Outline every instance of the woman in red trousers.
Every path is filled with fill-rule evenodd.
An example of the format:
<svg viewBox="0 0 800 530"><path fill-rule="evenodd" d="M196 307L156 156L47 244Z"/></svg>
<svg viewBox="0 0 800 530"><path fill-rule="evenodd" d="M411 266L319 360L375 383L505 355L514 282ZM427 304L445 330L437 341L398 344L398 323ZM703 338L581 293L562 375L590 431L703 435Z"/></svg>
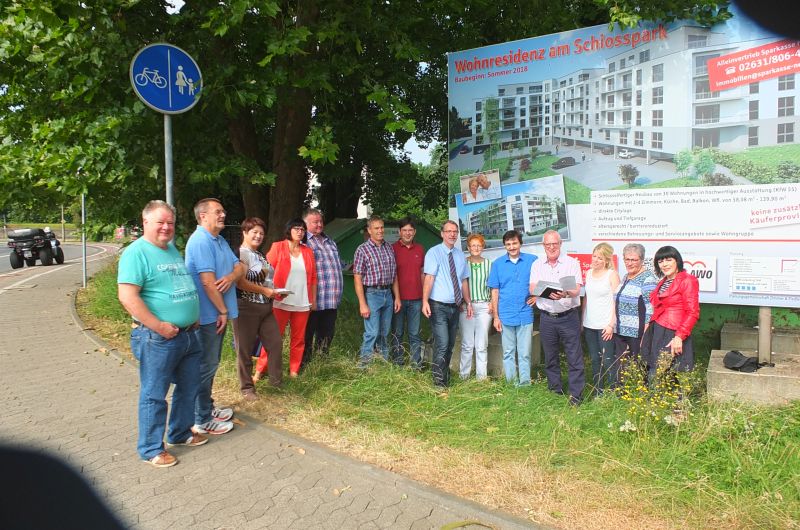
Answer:
<svg viewBox="0 0 800 530"><path fill-rule="evenodd" d="M273 312L283 337L287 324L290 324L290 354L289 359L290 377L297 377L305 348L305 331L310 312L315 309L317 284L316 267L313 252L306 244L306 225L302 219L297 218L287 222L284 240L273 243L267 255L267 259L275 271L272 285L277 289L285 289L291 292L281 300L273 302ZM256 377L259 378L267 368L267 356L261 355L256 367Z"/></svg>

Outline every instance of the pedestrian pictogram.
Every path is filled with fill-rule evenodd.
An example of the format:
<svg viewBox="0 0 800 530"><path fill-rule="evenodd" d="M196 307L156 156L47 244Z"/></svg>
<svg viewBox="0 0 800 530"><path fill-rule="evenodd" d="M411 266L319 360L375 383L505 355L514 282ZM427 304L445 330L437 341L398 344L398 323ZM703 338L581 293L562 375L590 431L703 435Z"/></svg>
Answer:
<svg viewBox="0 0 800 530"><path fill-rule="evenodd" d="M138 97L153 110L167 114L177 114L187 111L197 103L202 89L202 77L199 67L192 57L178 47L164 43L149 45L141 49L133 58L130 68L131 83Z"/></svg>

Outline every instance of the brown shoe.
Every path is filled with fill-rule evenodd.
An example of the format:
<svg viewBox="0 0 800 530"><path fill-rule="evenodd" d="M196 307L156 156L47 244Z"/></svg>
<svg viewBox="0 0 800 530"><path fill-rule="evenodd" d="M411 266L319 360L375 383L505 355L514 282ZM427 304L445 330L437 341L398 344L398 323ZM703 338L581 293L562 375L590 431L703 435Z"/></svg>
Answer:
<svg viewBox="0 0 800 530"><path fill-rule="evenodd" d="M173 466L178 463L178 459L166 451L163 451L151 459L144 461L158 468L164 468Z"/></svg>
<svg viewBox="0 0 800 530"><path fill-rule="evenodd" d="M254 392L244 392L242 395L242 399L246 402L250 403L254 402L258 400L258 395Z"/></svg>

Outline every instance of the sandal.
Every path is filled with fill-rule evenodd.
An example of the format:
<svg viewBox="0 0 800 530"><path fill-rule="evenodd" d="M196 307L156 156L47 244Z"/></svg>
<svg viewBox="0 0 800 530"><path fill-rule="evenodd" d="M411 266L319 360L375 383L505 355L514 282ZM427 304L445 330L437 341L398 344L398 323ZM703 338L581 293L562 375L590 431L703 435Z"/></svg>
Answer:
<svg viewBox="0 0 800 530"><path fill-rule="evenodd" d="M145 461L157 468L164 468L173 466L178 463L178 459L166 451L163 451L151 459Z"/></svg>

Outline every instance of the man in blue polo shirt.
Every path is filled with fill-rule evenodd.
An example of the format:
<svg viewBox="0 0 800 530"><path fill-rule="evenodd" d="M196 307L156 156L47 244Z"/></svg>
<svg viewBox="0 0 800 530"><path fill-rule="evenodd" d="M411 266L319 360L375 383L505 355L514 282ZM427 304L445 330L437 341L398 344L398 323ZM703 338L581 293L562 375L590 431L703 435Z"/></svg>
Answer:
<svg viewBox="0 0 800 530"><path fill-rule="evenodd" d="M508 255L499 257L493 262L487 284L491 290L491 300L494 317L493 324L496 330L501 333L503 352L503 366L506 380L510 382L518 379L517 384L521 386L530 385L530 359L533 323L534 319L532 310L533 298L529 298L529 281L531 268L537 256L521 252L522 238L521 234L515 230L510 230L503 235L503 243Z"/></svg>
<svg viewBox="0 0 800 530"><path fill-rule="evenodd" d="M423 271L425 275L422 296L422 312L430 321L434 342L432 365L433 382L437 387L444 388L449 385L450 375L449 367L452 355L460 312L466 310L468 319L472 317L472 308L468 283L469 271L463 251L455 246L459 239L458 225L451 219L444 223L441 230L442 244L432 247L425 255Z"/></svg>
<svg viewBox="0 0 800 530"><path fill-rule="evenodd" d="M200 303L200 337L203 350L200 367L200 383L196 399L194 432L205 434L225 434L233 428L232 417L234 412L228 408L215 408L212 396L213 380L219 365L223 341L228 321L238 317L238 305L234 285L244 274L246 269L232 251L228 243L220 234L225 227L226 213L221 203L215 199L202 199L193 208L198 225L196 230L189 239L186 246L186 266L196 285Z"/></svg>

